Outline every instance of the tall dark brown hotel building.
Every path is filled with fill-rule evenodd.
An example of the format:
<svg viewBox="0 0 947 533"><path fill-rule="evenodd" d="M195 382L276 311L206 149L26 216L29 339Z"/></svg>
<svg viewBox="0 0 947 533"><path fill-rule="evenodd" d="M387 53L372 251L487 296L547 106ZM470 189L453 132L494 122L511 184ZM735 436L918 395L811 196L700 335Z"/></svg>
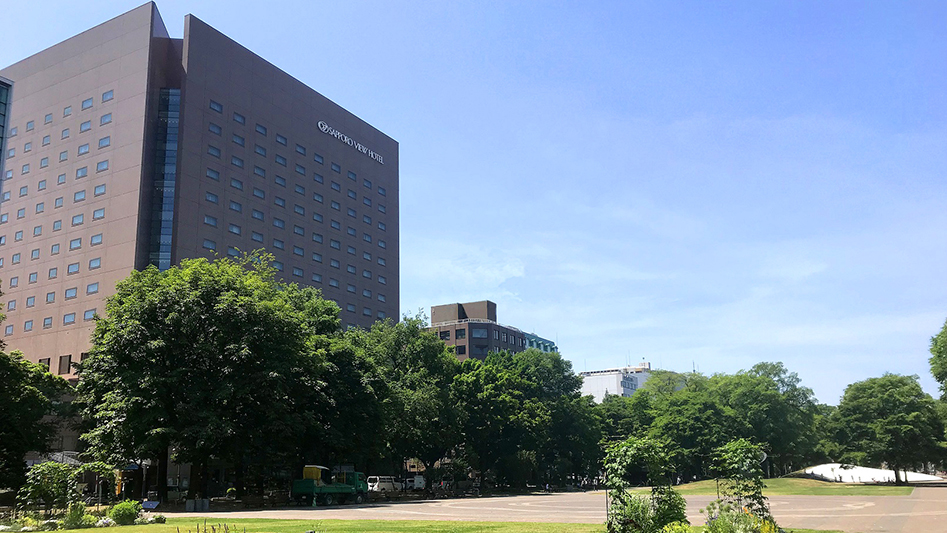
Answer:
<svg viewBox="0 0 947 533"><path fill-rule="evenodd" d="M317 287L341 307L342 324L367 326L378 319L399 317L399 147L396 141L193 16L186 16L182 39L170 37L154 3L149 3L0 70L0 192L0 275L6 319L0 328L9 348L22 350L29 359L49 364L53 372L71 374L70 365L88 349L95 314L104 314L105 302L118 280L153 263L163 270L186 258L220 256L258 249L270 251L284 280Z"/></svg>

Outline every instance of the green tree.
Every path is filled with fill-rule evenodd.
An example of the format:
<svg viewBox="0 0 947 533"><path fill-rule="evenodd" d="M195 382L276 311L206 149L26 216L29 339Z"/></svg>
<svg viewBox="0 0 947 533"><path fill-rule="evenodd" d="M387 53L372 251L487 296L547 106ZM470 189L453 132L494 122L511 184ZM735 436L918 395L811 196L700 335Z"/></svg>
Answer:
<svg viewBox="0 0 947 533"><path fill-rule="evenodd" d="M728 408L734 419L735 434L764 445L769 457L766 464L767 468L774 467L776 474L782 474L793 470L794 465L813 455L816 442L814 431L815 401L811 390L801 386L797 375L786 370L782 363L759 363L749 371L742 371L732 375L718 374L709 379L709 389L718 404Z"/></svg>
<svg viewBox="0 0 947 533"><path fill-rule="evenodd" d="M838 409L838 432L836 437L841 446L843 461L862 465L877 466L885 465L894 471L897 483L902 483L899 471L920 466L927 462L940 462L944 457L944 423L937 412L934 400L920 388L917 376L904 376L893 374L886 374L879 378L873 378L851 384L846 388Z"/></svg>
<svg viewBox="0 0 947 533"><path fill-rule="evenodd" d="M78 403L91 428L81 436L88 443L90 456L112 463L150 458L158 462L159 491L164 498L168 448L173 445L178 460L194 463L199 474L212 456L227 460L235 466L239 492L248 463L265 463L296 450L301 428L328 407L321 373L326 365L324 336L337 322L337 307L323 303L317 290L278 283L265 255L253 254L236 259L188 260L161 273L154 267L133 274L117 284L116 294L108 300L106 317L97 322L89 355L80 368ZM192 484L192 490L201 490L200 482Z"/></svg>
<svg viewBox="0 0 947 533"><path fill-rule="evenodd" d="M652 437L666 439L669 443L672 460L683 480L701 479L708 476L709 461L714 449L731 440L737 433L736 428L737 422L731 408L720 403L706 388L706 380L692 380L691 385L684 389L674 392L656 408L656 416L649 433Z"/></svg>
<svg viewBox="0 0 947 533"><path fill-rule="evenodd" d="M28 509L35 509L42 505L45 514L66 509L69 504L78 498L79 492L76 476L76 471L71 465L50 461L32 465L27 474L26 481L19 490L17 496L18 504L22 507Z"/></svg>
<svg viewBox="0 0 947 533"><path fill-rule="evenodd" d="M609 446L604 462L605 484L610 493L610 501L606 526L608 533L656 533L669 524L676 522L687 523L685 511L686 501L670 486L673 474L672 455L665 442L659 439L646 437L631 437ZM629 492L628 487L647 483L651 488L651 498L647 499Z"/></svg>
<svg viewBox="0 0 947 533"><path fill-rule="evenodd" d="M0 352L0 486L16 490L24 483L26 472L25 454L30 451L43 452L48 451L48 443L57 430L60 418L67 406L59 401L71 388L63 378L50 374L45 366L29 362L18 352L8 353Z"/></svg>
<svg viewBox="0 0 947 533"><path fill-rule="evenodd" d="M930 351L932 355L929 360L933 376L940 384L943 399L947 402L947 320L940 332L931 339Z"/></svg>
<svg viewBox="0 0 947 533"><path fill-rule="evenodd" d="M387 451L401 462L405 459L416 458L425 466L425 477L430 477L435 462L446 456L460 441L460 415L451 394L454 379L461 366L451 349L433 333L426 330L423 316L405 318L395 325L388 321L375 323L370 330L350 330L351 344L368 355L377 367L386 389L383 399L383 430L379 433L386 436ZM425 479L430 487L433 480Z"/></svg>
<svg viewBox="0 0 947 533"><path fill-rule="evenodd" d="M643 389L636 392L630 397L608 394L596 408L602 421L603 436L607 439L623 439L633 436L644 436L654 421L654 414L652 406L652 394Z"/></svg>

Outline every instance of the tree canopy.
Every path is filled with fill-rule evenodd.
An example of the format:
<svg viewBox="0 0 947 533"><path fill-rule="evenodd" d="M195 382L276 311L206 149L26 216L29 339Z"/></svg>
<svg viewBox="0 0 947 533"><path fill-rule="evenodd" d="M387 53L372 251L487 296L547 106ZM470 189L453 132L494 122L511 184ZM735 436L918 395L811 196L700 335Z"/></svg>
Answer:
<svg viewBox="0 0 947 533"><path fill-rule="evenodd" d="M48 415L63 415L66 405L60 400L71 388L63 378L51 374L45 366L29 362L18 352L8 353L0 352L0 488L18 489L25 481L26 465L23 459L28 451L44 452L58 428L58 418Z"/></svg>

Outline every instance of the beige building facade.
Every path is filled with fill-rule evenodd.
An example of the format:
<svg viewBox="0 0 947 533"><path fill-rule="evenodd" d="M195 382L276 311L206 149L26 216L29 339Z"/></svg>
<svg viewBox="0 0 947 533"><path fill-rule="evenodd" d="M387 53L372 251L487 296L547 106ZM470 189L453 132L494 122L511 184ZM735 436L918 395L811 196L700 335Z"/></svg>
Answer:
<svg viewBox="0 0 947 533"><path fill-rule="evenodd" d="M339 303L343 326L367 326L378 319L399 317L398 142L191 15L186 17L182 39L171 38L154 3L148 3L0 71L0 176L0 271L4 310L3 337L10 349L23 351L28 359L48 364L52 372L72 376L72 366L88 349L95 316L104 314L106 298L114 293L115 282L152 264L164 269L186 258L223 256L259 249L272 253L283 280L322 289L324 296Z"/></svg>

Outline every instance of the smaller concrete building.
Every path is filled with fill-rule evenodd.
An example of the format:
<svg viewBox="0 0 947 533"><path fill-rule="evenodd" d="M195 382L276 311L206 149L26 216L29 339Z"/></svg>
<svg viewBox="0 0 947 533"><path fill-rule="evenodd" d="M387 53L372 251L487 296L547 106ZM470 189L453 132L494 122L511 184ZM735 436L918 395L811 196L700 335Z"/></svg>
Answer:
<svg viewBox="0 0 947 533"><path fill-rule="evenodd" d="M581 372L579 374L583 379L581 395L593 395L596 402L601 403L607 394L631 397L647 380L650 376L651 367L649 362L642 362L636 367L631 366L601 370Z"/></svg>
<svg viewBox="0 0 947 533"><path fill-rule="evenodd" d="M554 352L558 351L554 342L511 326L504 325L497 322L497 307L495 302L485 300L476 302L439 305L431 308L431 327L446 344L455 346L457 357L462 361L471 358L484 359L488 353L504 350L515 353L531 348L539 349L545 352Z"/></svg>

